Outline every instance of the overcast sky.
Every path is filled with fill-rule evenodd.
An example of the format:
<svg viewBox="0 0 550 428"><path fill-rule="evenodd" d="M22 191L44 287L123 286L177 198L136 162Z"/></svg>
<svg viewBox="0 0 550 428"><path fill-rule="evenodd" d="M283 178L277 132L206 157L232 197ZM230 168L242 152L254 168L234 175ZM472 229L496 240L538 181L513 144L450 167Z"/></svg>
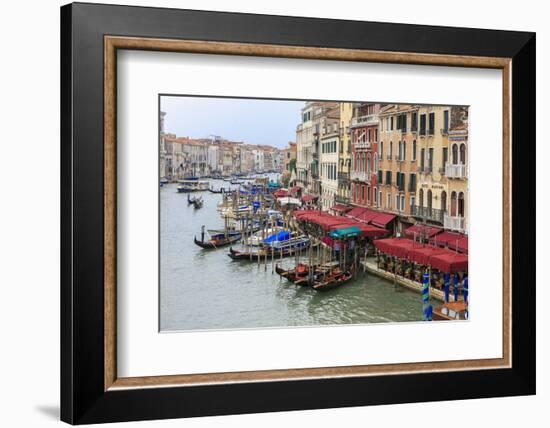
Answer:
<svg viewBox="0 0 550 428"><path fill-rule="evenodd" d="M265 144L280 148L286 147L289 141L295 141L296 135L296 126L301 122L300 111L304 105L304 101L262 100L226 98L185 97L183 96L162 96L161 101L161 110L166 112L165 121L165 132L175 134L179 137L207 138L213 134L234 141L243 141L249 144Z"/></svg>

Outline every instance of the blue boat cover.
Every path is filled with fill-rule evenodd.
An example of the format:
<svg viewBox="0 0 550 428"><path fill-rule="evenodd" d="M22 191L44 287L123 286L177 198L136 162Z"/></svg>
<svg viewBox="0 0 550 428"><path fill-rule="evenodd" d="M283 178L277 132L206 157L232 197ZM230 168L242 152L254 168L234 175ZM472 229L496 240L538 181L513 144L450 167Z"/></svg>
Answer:
<svg viewBox="0 0 550 428"><path fill-rule="evenodd" d="M263 241L266 243L271 243L277 241L284 241L289 239L290 237L290 232L288 231L281 231L277 233L269 236Z"/></svg>

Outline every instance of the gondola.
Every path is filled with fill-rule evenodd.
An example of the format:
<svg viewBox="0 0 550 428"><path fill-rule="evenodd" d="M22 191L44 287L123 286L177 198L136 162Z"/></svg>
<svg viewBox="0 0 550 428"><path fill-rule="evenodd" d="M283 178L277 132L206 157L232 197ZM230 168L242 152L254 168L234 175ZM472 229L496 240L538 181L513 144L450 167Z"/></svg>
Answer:
<svg viewBox="0 0 550 428"><path fill-rule="evenodd" d="M196 197L192 197L192 199L188 193L187 197L188 205L194 204L197 199Z"/></svg>
<svg viewBox="0 0 550 428"><path fill-rule="evenodd" d="M304 279L307 286L307 282L309 275L310 269L307 264L300 263L294 268L287 269L283 269L282 267L277 264L275 268L276 273L290 282L294 283L298 280L298 284L302 284ZM315 269L315 266L312 267Z"/></svg>
<svg viewBox="0 0 550 428"><path fill-rule="evenodd" d="M349 281L353 278L352 272L348 271L340 271L339 269L335 271L328 275L319 275L318 279L313 282L312 288L317 291L325 291L336 288L344 284Z"/></svg>
<svg viewBox="0 0 550 428"><path fill-rule="evenodd" d="M223 187L218 190L212 189L214 188L208 188L209 192L216 194L218 194L227 193Z"/></svg>
<svg viewBox="0 0 550 428"><path fill-rule="evenodd" d="M199 209L203 207L204 202L202 198L196 198L194 202L194 207L195 209Z"/></svg>
<svg viewBox="0 0 550 428"><path fill-rule="evenodd" d="M226 237L226 234L212 235L209 240L200 240L194 237L194 243L200 247L204 249L215 249L235 243L241 239L241 232L229 232Z"/></svg>

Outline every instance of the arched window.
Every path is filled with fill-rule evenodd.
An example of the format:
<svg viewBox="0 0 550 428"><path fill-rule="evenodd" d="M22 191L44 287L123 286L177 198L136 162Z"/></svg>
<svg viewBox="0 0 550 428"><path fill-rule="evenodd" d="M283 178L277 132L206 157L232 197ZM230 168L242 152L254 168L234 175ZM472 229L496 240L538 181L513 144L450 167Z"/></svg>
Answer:
<svg viewBox="0 0 550 428"><path fill-rule="evenodd" d="M413 140L413 147L412 160L415 161L416 161L417 157L417 144L416 140Z"/></svg>
<svg viewBox="0 0 550 428"><path fill-rule="evenodd" d="M453 216L453 217L457 215L457 195L455 191L454 190L451 194L451 216Z"/></svg>
<svg viewBox="0 0 550 428"><path fill-rule="evenodd" d="M466 146L465 144L461 144L460 147L460 163L463 165L467 164L466 163Z"/></svg>
<svg viewBox="0 0 550 428"><path fill-rule="evenodd" d="M441 207L440 209L445 212L446 211L447 195L445 191L442 191L441 196Z"/></svg>
<svg viewBox="0 0 550 428"><path fill-rule="evenodd" d="M393 144L390 140L389 146L389 150L388 157L390 160L393 155Z"/></svg>
<svg viewBox="0 0 550 428"><path fill-rule="evenodd" d="M403 149L402 158L404 160L406 160L406 143L407 142L403 141L403 146L402 151Z"/></svg>
<svg viewBox="0 0 550 428"><path fill-rule="evenodd" d="M430 211L432 208L432 191L430 190L428 190L427 195L427 207Z"/></svg>
<svg viewBox="0 0 550 428"><path fill-rule="evenodd" d="M464 217L465 208L464 193L462 192L460 192L458 196L458 216L460 217Z"/></svg>
<svg viewBox="0 0 550 428"><path fill-rule="evenodd" d="M423 207L424 198L424 194L423 189L420 189L419 194L419 207Z"/></svg>
<svg viewBox="0 0 550 428"><path fill-rule="evenodd" d="M398 154L397 158L400 160L402 157L402 143L400 140L398 143Z"/></svg>
<svg viewBox="0 0 550 428"><path fill-rule="evenodd" d="M384 143L382 140L380 143L380 158L383 159L384 157Z"/></svg>
<svg viewBox="0 0 550 428"><path fill-rule="evenodd" d="M379 154L375 153L374 158L374 168L375 172L377 172L379 168L379 162L378 155Z"/></svg>
<svg viewBox="0 0 550 428"><path fill-rule="evenodd" d="M453 144L452 149L452 164L454 165L458 164L458 146L455 144Z"/></svg>

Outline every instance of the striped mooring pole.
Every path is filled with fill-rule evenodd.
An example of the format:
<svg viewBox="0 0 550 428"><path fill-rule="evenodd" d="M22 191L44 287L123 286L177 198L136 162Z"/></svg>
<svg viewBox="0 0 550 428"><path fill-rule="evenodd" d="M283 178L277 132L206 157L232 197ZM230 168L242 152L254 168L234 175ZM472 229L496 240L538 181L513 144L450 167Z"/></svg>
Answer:
<svg viewBox="0 0 550 428"><path fill-rule="evenodd" d="M467 305L468 301L468 277L465 277L463 281L463 295L464 301Z"/></svg>
<svg viewBox="0 0 550 428"><path fill-rule="evenodd" d="M447 273L445 273L444 278L444 289L445 299L445 303L449 303L450 285L450 275Z"/></svg>
<svg viewBox="0 0 550 428"><path fill-rule="evenodd" d="M429 282L430 278L428 273L426 271L423 275L423 287L422 291L423 309L423 315L425 321L432 321L432 313L433 309L431 304L429 302Z"/></svg>
<svg viewBox="0 0 550 428"><path fill-rule="evenodd" d="M453 283L454 300L455 302L458 301L458 293L459 295L458 284L459 280L458 278L458 274L454 274L454 285Z"/></svg>

